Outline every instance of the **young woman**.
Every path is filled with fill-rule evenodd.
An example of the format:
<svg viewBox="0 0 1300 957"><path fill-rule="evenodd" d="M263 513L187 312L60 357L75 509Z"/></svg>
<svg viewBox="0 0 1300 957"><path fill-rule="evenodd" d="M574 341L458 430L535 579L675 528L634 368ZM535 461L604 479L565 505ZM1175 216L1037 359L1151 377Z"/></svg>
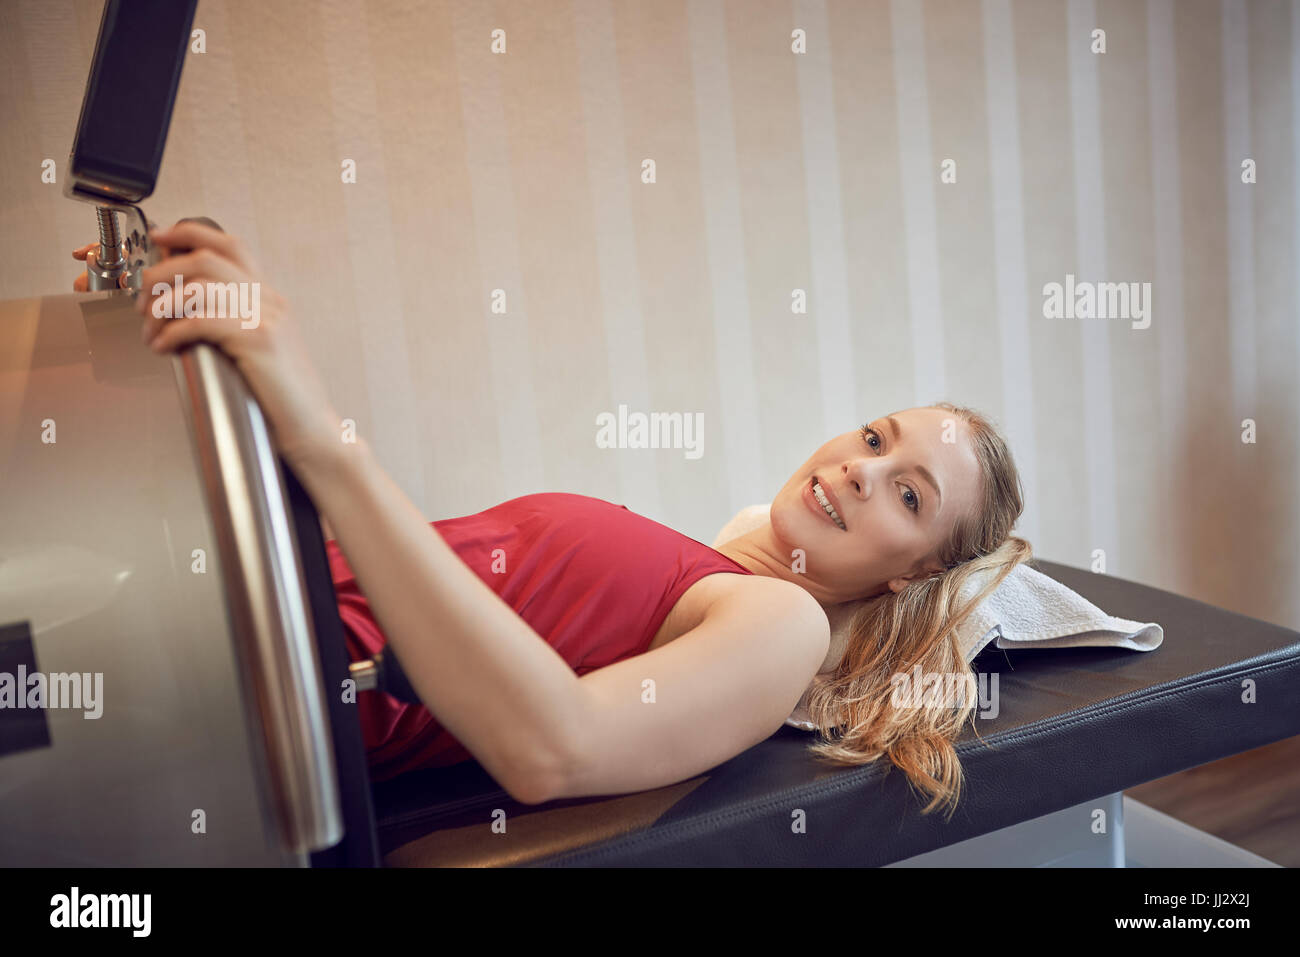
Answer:
<svg viewBox="0 0 1300 957"><path fill-rule="evenodd" d="M925 809L956 805L962 774L952 742L976 701L896 708L889 700L894 673L970 673L951 637L960 622L1030 550L1009 532L1023 507L1017 472L1004 442L979 414L947 404L896 412L827 441L794 473L772 502L768 523L715 550L619 506L590 497L555 493L525 496L470 516L428 523L382 469L365 441L342 443L339 421L283 298L262 283L260 323L250 330L232 319L198 316L171 322L152 315L154 282L258 282L261 273L237 238L191 220L152 234L166 256L141 276L142 338L161 354L202 339L222 349L240 369L268 419L278 448L334 531L328 550L351 655L357 659L391 643L425 707L401 705L386 695L360 694L361 723L376 778L475 757L515 799L532 804L565 797L625 793L668 785L704 772L772 735L802 700L821 733L813 750L838 764L862 764L885 756L931 799ZM967 576L988 566L999 569L989 585L959 606L957 597Z"/></svg>

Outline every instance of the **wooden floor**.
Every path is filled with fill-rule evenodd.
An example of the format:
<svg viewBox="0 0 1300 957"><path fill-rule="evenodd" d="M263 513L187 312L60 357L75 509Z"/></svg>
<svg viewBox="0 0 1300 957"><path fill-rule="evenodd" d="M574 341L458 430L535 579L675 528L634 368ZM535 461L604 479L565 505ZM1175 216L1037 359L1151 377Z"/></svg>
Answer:
<svg viewBox="0 0 1300 957"><path fill-rule="evenodd" d="M1285 867L1300 867L1300 735L1128 789L1123 793L1140 802Z"/></svg>

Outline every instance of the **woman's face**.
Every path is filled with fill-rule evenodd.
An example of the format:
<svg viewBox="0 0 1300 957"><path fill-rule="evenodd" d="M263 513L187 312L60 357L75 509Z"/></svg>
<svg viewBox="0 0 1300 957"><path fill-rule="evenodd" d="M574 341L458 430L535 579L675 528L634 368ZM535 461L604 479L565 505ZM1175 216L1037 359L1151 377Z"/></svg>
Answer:
<svg viewBox="0 0 1300 957"><path fill-rule="evenodd" d="M870 597L888 588L898 592L909 579L943 568L936 554L952 533L957 518L974 508L979 490L979 468L963 418L944 409L914 408L870 421L864 430L843 433L825 444L792 476L773 501L769 515L773 534L791 550L803 549L806 574L844 601ZM812 489L815 477L841 521L837 523L818 501Z"/></svg>

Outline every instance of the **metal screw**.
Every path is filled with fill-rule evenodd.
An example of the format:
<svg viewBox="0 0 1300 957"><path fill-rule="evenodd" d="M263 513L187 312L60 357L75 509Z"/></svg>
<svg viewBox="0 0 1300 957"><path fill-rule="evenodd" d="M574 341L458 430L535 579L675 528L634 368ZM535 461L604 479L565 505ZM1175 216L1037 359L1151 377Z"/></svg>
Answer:
<svg viewBox="0 0 1300 957"><path fill-rule="evenodd" d="M97 206L96 211L99 225L100 237L100 262L104 267L111 268L124 263L120 248L121 242L117 219L117 212L107 207Z"/></svg>

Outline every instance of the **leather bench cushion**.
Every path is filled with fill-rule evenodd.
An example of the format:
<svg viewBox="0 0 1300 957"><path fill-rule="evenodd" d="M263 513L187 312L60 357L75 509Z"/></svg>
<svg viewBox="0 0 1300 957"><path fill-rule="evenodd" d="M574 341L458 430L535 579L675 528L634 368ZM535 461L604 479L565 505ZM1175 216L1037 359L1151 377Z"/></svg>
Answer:
<svg viewBox="0 0 1300 957"><path fill-rule="evenodd" d="M476 762L410 774L374 787L381 850L388 866L787 865L880 866L1300 733L1300 633L1147 586L1040 560L1032 564L1115 616L1162 623L1166 640L1151 653L1107 648L986 649L975 662L977 672L999 675L999 714L968 723L957 745L967 780L962 801L952 818L920 814L921 804L901 773L882 762L856 768L829 767L807 753L813 735L788 727L722 765L683 783L634 795L587 798L530 806L512 801ZM505 812L505 833L491 827L496 810ZM801 812L806 832L791 826Z"/></svg>

